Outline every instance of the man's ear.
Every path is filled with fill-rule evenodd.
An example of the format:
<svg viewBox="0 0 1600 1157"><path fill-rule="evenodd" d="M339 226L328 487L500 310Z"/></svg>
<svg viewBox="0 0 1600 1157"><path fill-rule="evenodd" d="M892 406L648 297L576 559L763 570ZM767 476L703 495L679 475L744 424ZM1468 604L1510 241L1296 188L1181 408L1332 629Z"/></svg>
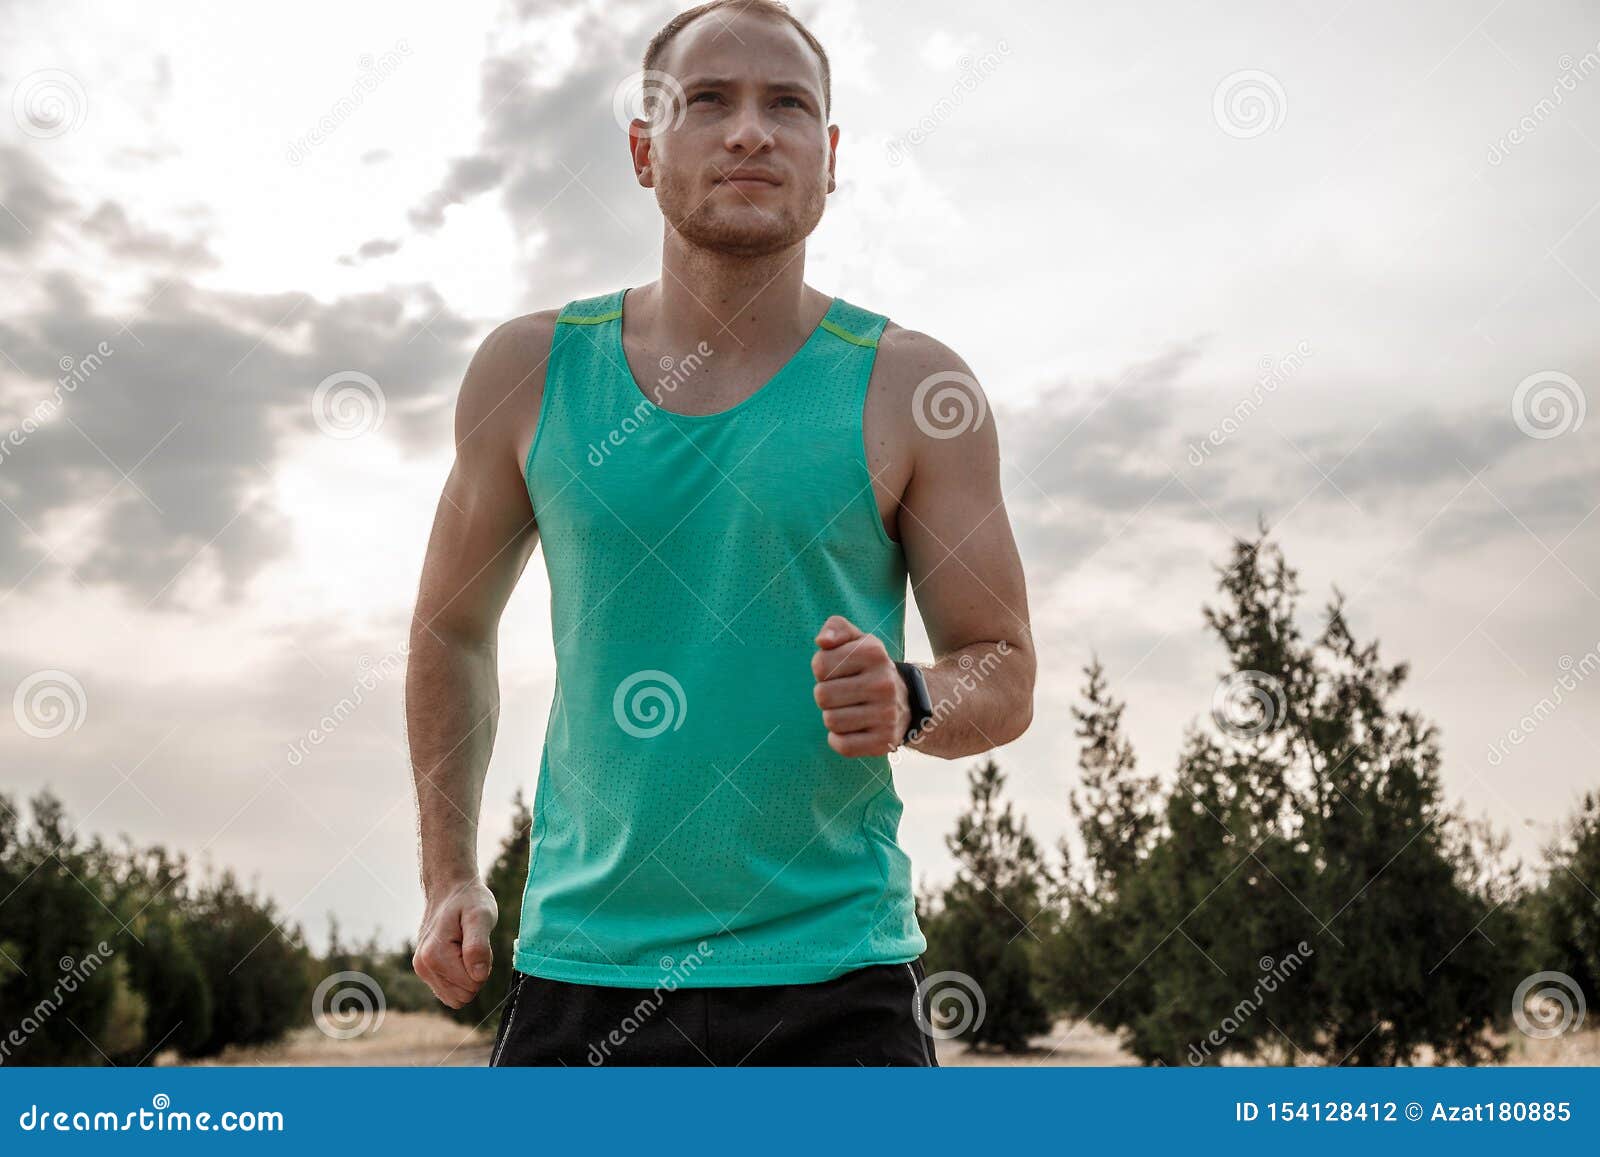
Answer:
<svg viewBox="0 0 1600 1157"><path fill-rule="evenodd" d="M837 125L830 125L828 129L829 147L828 171L829 179L827 192L832 193L836 188L835 171L836 153L839 136L839 129Z"/></svg>
<svg viewBox="0 0 1600 1157"><path fill-rule="evenodd" d="M654 188L652 167L653 163L653 141L649 131L649 122L639 118L630 123L628 131L630 152L636 175L636 179L641 187Z"/></svg>

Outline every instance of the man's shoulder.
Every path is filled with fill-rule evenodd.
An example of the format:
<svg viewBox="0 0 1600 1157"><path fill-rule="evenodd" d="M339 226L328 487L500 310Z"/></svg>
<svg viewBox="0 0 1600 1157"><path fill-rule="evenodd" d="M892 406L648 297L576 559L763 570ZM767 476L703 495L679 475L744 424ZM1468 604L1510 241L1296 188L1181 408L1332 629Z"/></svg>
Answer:
<svg viewBox="0 0 1600 1157"><path fill-rule="evenodd" d="M514 358L536 350L541 357L546 352L562 306L524 313L502 322L484 338L480 351L493 357Z"/></svg>
<svg viewBox="0 0 1600 1157"><path fill-rule="evenodd" d="M483 339L477 354L492 365L504 368L534 365L542 372L543 363L548 358L558 321L598 317L598 311L610 303L615 295L608 293L569 301L559 306L533 311L513 317L501 323Z"/></svg>
<svg viewBox="0 0 1600 1157"><path fill-rule="evenodd" d="M880 334L874 373L874 385L881 380L889 391L915 390L928 378L941 374L951 381L967 380L976 388L971 369L962 357L946 343L922 331L900 326L891 319Z"/></svg>
<svg viewBox="0 0 1600 1157"><path fill-rule="evenodd" d="M472 360L469 375L500 382L510 380L519 382L531 371L541 371L547 359L560 308L539 310L516 316L500 323L483 338Z"/></svg>
<svg viewBox="0 0 1600 1157"><path fill-rule="evenodd" d="M536 404L542 396L545 376L558 309L544 309L516 316L500 323L481 340L467 367L460 390L458 408L460 418L475 430L487 416L507 412L501 408L511 402L514 411L521 411L529 403Z"/></svg>
<svg viewBox="0 0 1600 1157"><path fill-rule="evenodd" d="M886 355L896 363L917 360L934 360L948 363L960 358L945 342L925 332L902 326L890 318L878 339L880 356Z"/></svg>
<svg viewBox="0 0 1600 1157"><path fill-rule="evenodd" d="M952 437L953 432L993 425L982 420L989 409L989 401L967 362L946 343L924 332L888 322L881 334L870 386L873 412L921 456L930 454L951 467L959 466L969 455L980 453L991 436L974 439Z"/></svg>

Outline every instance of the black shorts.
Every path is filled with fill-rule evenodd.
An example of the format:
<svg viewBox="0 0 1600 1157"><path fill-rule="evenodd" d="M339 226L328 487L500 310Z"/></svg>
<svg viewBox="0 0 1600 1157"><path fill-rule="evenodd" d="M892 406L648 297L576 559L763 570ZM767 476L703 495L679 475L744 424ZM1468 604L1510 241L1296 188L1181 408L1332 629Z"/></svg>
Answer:
<svg viewBox="0 0 1600 1157"><path fill-rule="evenodd" d="M937 1067L933 1039L923 1028L930 1024L921 959L910 962L864 966L824 982L762 986L641 989L555 981L514 970L489 1064L493 1066L543 1065L794 1066L840 1065Z"/></svg>

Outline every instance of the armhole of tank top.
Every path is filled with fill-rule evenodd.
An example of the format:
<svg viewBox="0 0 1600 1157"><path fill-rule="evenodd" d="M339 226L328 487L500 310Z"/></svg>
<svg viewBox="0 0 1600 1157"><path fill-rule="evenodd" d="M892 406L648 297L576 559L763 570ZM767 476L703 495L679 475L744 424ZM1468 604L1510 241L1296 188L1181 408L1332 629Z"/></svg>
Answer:
<svg viewBox="0 0 1600 1157"><path fill-rule="evenodd" d="M903 549L902 543L891 538L885 528L877 500L866 442L867 434L866 409L870 398L871 380L879 351L879 343L876 339L866 353L866 366L860 391L855 452L866 488L866 505L879 542L890 551Z"/></svg>
<svg viewBox="0 0 1600 1157"><path fill-rule="evenodd" d="M546 355L544 380L541 389L535 431L523 467L523 477L531 508L534 502L532 472L535 455L544 431L549 423L548 419L551 411L552 387L556 376L553 372L561 331L561 324L558 320L552 327L551 346ZM534 507L534 518L537 523L538 512Z"/></svg>

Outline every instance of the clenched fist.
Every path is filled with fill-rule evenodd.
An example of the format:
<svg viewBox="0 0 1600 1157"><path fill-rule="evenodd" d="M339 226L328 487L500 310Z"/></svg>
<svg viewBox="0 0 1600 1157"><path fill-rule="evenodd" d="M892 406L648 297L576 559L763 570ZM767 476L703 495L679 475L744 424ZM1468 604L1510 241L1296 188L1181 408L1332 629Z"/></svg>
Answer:
<svg viewBox="0 0 1600 1157"><path fill-rule="evenodd" d="M882 756L898 747L912 721L908 688L879 637L863 632L842 615L829 616L816 637L818 649L811 663L816 682L813 693L828 731L828 745L840 755L854 757Z"/></svg>
<svg viewBox="0 0 1600 1157"><path fill-rule="evenodd" d="M412 965L417 974L443 1003L458 1009L472 1000L490 973L493 958L488 938L499 916L493 893L479 880L472 880L440 890L438 898L428 900Z"/></svg>

